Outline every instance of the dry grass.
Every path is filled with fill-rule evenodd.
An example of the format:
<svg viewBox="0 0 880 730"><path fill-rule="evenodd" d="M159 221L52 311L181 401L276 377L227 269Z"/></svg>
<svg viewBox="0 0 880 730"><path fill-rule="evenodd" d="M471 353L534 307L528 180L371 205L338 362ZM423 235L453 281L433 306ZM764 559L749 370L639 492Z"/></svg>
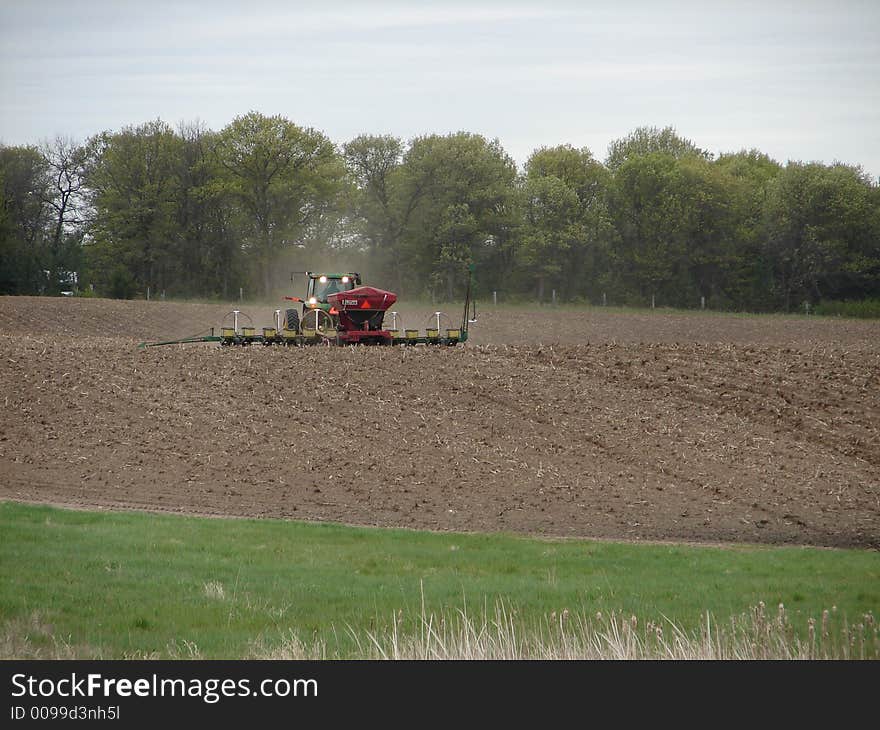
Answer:
<svg viewBox="0 0 880 730"><path fill-rule="evenodd" d="M71 644L69 637L60 636L55 633L52 625L47 623L39 612L34 611L25 619L7 621L0 629L0 659L36 659L40 660L95 659L103 658L99 649L92 647Z"/></svg>
<svg viewBox="0 0 880 730"><path fill-rule="evenodd" d="M465 608L435 614L422 609L414 630L404 628L408 622L401 611L380 630L359 632L350 628L345 632L357 649L343 658L393 660L738 660L880 660L880 629L871 611L851 623L833 607L817 618L808 618L800 628L793 625L783 605L769 612L763 603L725 623L716 622L708 612L698 630L687 632L668 619L644 622L631 615L560 611L535 622L521 618L516 610L499 601L491 610L486 607L474 616ZM8 621L0 631L0 659L202 659L198 646L186 640L168 645L166 652L105 657L100 649L72 644L34 613L25 621ZM251 644L249 659L316 660L342 658L317 636L305 641L292 630L286 630L277 641L261 636Z"/></svg>
<svg viewBox="0 0 880 730"><path fill-rule="evenodd" d="M4 623L0 629L0 660L100 660L113 659L136 660L179 659L202 659L198 646L185 640L167 645L165 652L131 652L118 656L108 656L101 648L85 645L72 643L70 637L57 634L52 625L46 622L40 612L35 611L25 619L11 620Z"/></svg>
<svg viewBox="0 0 880 730"><path fill-rule="evenodd" d="M441 614L423 612L416 632L401 631L405 619L400 613L380 632L349 633L358 647L357 658L401 660L554 660L661 660L783 660L880 659L880 633L873 614L868 613L852 624L834 610L825 611L819 619L807 619L804 638L796 632L783 605L769 615L763 603L724 624L716 622L708 613L698 631L686 632L669 620L642 622L635 616L572 613L566 610L552 614L536 624L520 620L515 610L498 603L491 612L484 611L474 618L464 609ZM317 640L307 643L291 633L270 649L263 641L253 646L253 657L267 659L328 659L328 646Z"/></svg>

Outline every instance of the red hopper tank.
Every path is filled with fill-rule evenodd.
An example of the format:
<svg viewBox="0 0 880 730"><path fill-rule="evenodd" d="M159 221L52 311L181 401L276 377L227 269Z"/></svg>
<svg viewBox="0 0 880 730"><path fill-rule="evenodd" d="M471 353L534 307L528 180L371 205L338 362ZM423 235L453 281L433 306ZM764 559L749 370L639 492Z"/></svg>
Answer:
<svg viewBox="0 0 880 730"><path fill-rule="evenodd" d="M338 330L341 340L356 342L366 339L391 339L391 334L382 328L385 311L397 301L397 294L368 286L362 286L347 291L331 294L327 298L332 307L331 313L338 316Z"/></svg>

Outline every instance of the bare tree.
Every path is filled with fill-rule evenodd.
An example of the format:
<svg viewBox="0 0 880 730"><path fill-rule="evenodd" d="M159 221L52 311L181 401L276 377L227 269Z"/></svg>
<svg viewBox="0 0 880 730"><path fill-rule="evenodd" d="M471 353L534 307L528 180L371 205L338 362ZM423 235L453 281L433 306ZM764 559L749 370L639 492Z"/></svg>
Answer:
<svg viewBox="0 0 880 730"><path fill-rule="evenodd" d="M86 157L86 148L68 137L57 136L52 142L46 141L41 145L40 151L46 161L48 178L44 191L43 203L51 213L51 228L49 234L51 277L52 286L60 284L61 271L67 268L71 259L67 246L70 241L76 241L83 223L85 209L84 172Z"/></svg>

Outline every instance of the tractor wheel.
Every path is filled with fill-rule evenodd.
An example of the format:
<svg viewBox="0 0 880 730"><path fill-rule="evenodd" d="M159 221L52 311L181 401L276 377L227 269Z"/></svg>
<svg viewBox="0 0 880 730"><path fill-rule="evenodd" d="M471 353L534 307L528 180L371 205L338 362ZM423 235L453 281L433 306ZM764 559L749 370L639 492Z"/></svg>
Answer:
<svg viewBox="0 0 880 730"><path fill-rule="evenodd" d="M299 317L299 312L295 309L287 309L286 312L286 320L287 328L294 331L298 331L300 322Z"/></svg>

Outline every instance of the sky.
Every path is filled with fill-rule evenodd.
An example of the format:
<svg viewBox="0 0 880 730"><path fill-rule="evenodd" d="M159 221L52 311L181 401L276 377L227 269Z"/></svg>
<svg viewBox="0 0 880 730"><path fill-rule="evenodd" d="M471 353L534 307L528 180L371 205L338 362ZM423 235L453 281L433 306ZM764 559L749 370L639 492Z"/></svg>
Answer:
<svg viewBox="0 0 880 730"><path fill-rule="evenodd" d="M497 140L521 166L537 147L564 144L588 148L599 161L606 158L609 143L642 126L669 127L714 154L756 148L783 163L793 160L860 165L876 180L880 173L880 0L677 2L626 0L587 2L411 2L269 1L0 0L0 144L37 144L60 135L81 141L94 134L160 118L172 125L198 120L216 131L247 111L282 115L301 126L319 129L339 145L362 133L391 134L407 140L422 134L469 131Z"/></svg>

